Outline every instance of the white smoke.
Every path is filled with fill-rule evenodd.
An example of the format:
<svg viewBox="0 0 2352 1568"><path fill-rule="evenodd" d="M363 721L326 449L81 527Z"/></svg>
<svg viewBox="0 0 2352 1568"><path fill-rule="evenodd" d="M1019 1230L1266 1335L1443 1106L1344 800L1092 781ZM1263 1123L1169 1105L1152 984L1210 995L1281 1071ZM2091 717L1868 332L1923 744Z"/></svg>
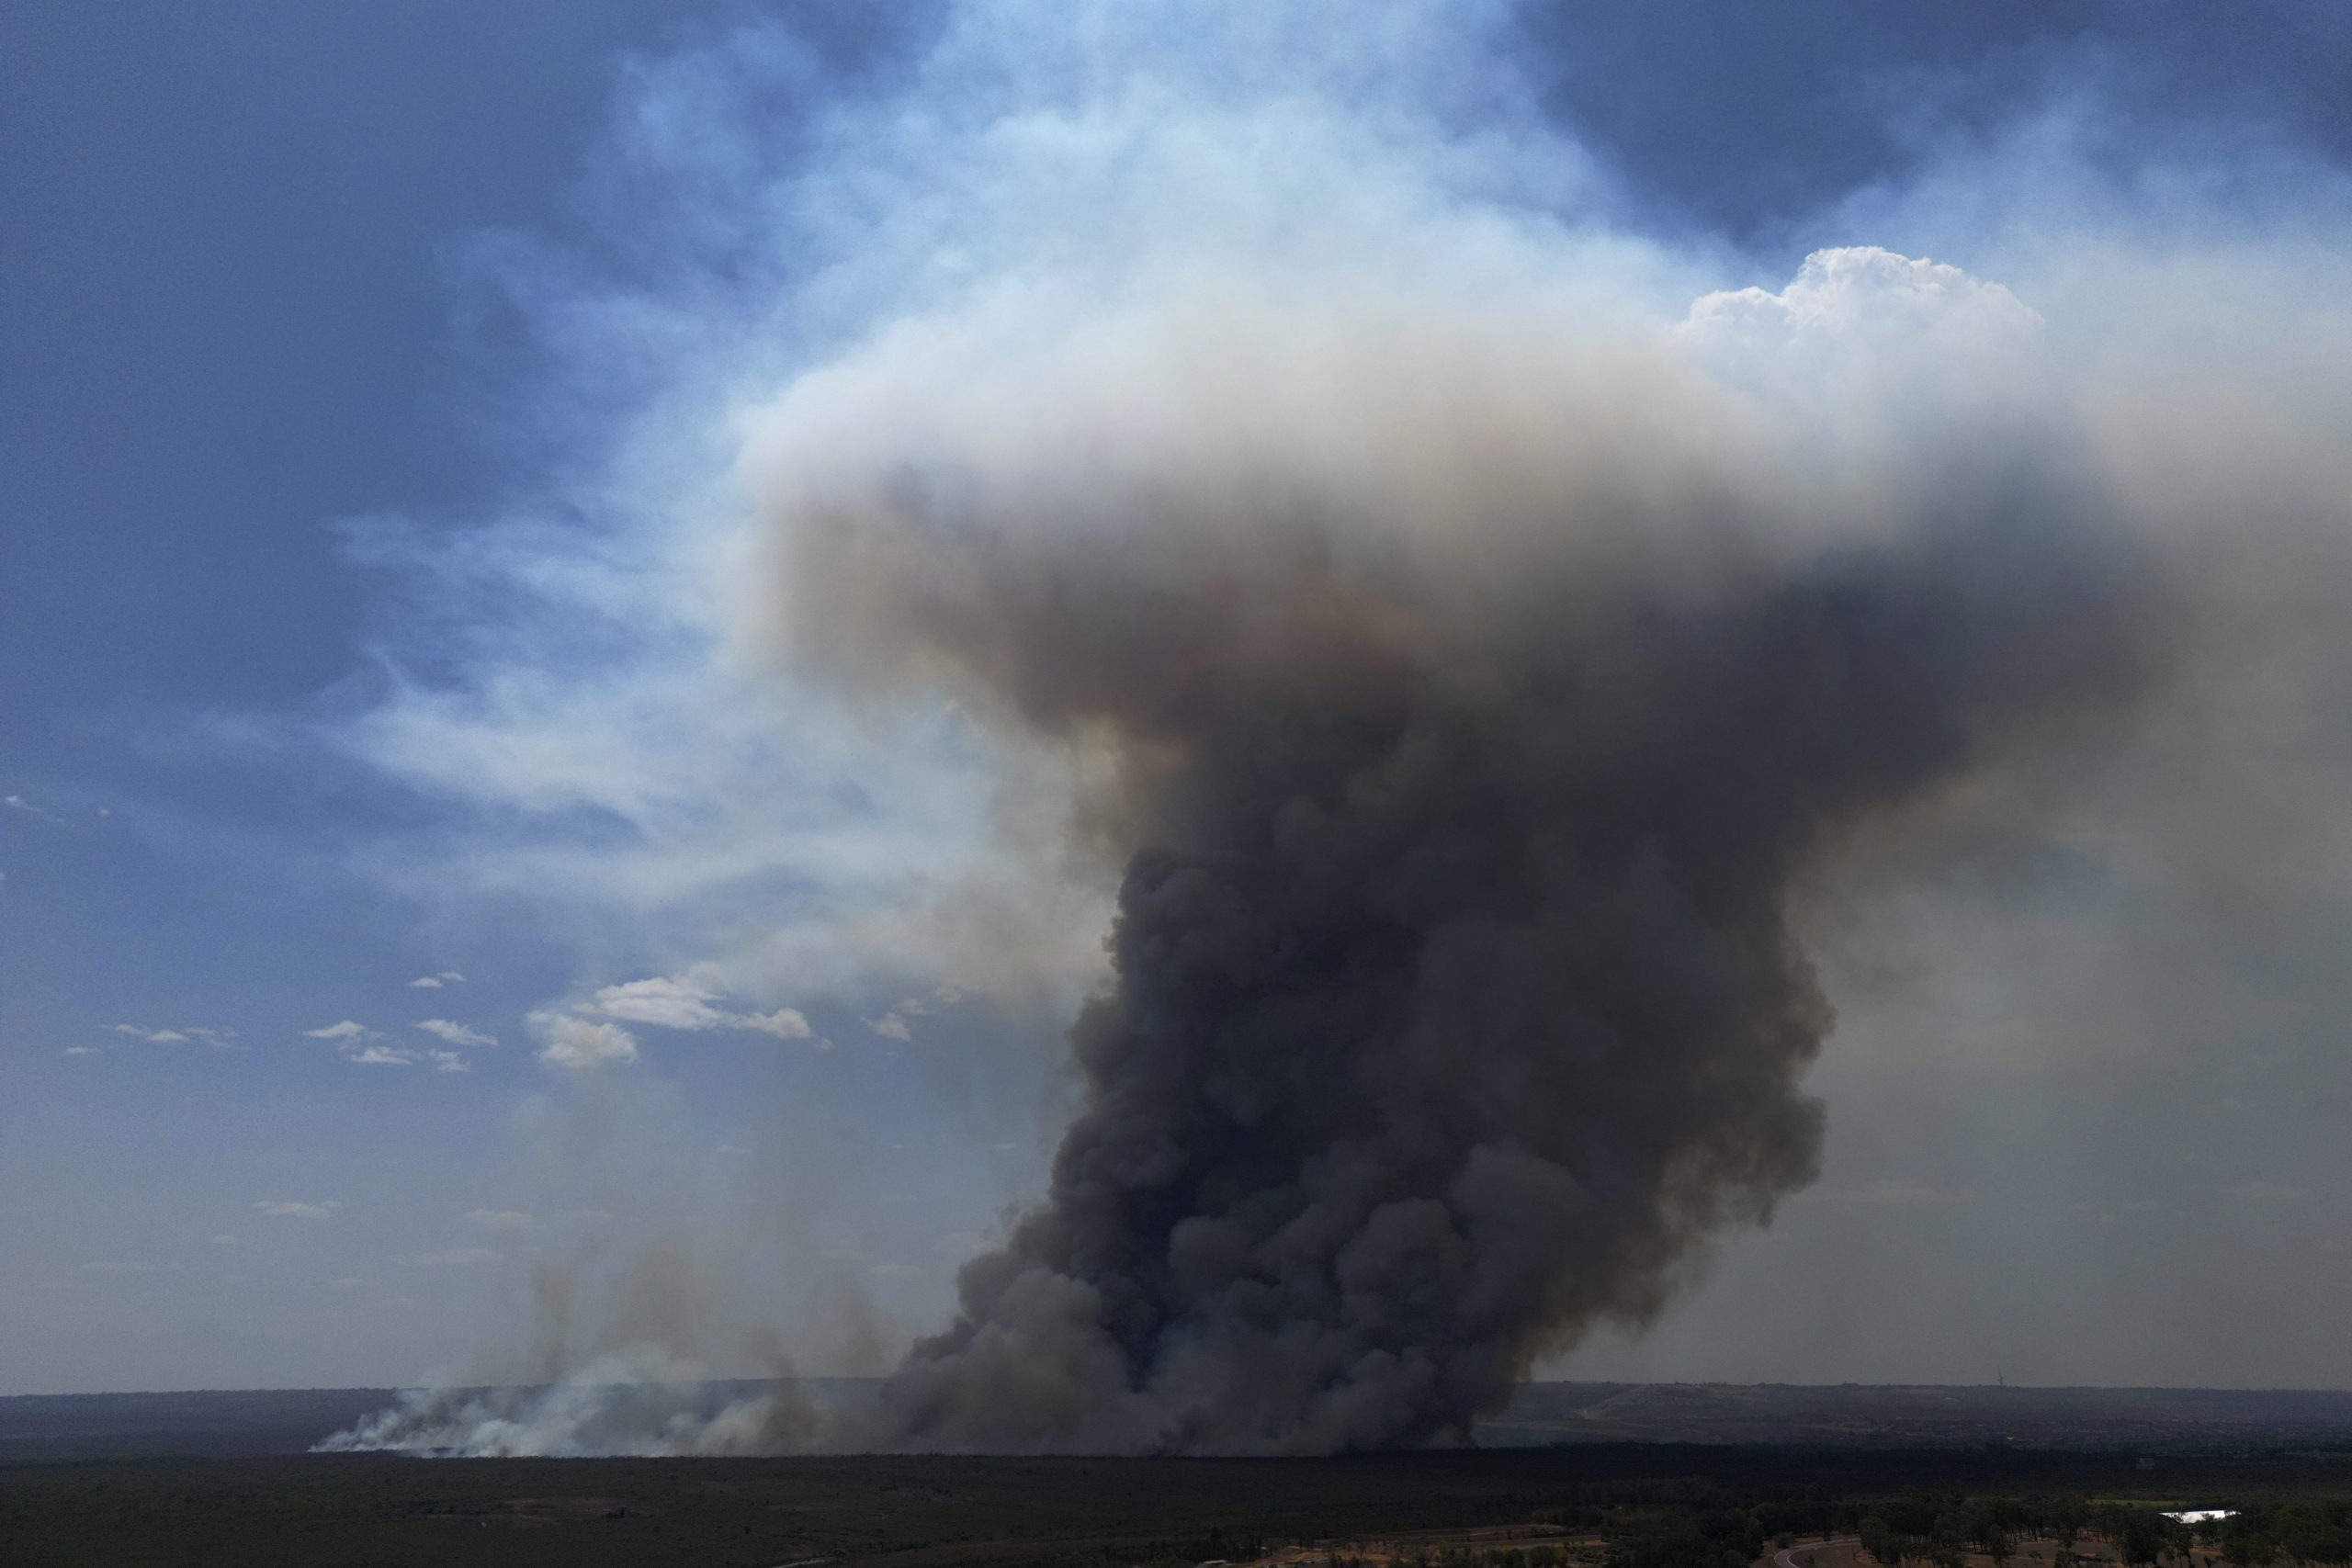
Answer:
<svg viewBox="0 0 2352 1568"><path fill-rule="evenodd" d="M1670 579L1698 592L1930 525L2020 481L2132 542L2166 606L2167 672L2155 694L2010 749L1852 836L1808 886L1832 974L1939 865L1991 838L2064 846L2140 881L2251 897L2340 875L2352 851L2340 739L2324 716L2346 675L2340 629L2352 519L2352 273L2340 176L2283 157L2252 187L2179 178L2193 149L2120 179L2101 173L2079 105L1953 150L1912 184L1854 198L1826 246L1760 288L1758 262L1648 237L1623 220L1593 160L1540 115L1495 46L1500 9L961 5L909 62L783 129L763 122L763 95L813 84L821 63L766 26L641 73L621 133L616 221L688 236L639 291L551 296L582 377L633 381L602 456L564 487L585 528L520 517L425 558L445 581L524 605L485 628L456 682L406 680L352 734L368 758L423 789L545 825L524 840L462 836L431 864L485 896L548 899L655 969L708 976L694 996L615 988L601 1018L552 1007L538 1024L553 1060L626 1064L639 1043L611 1019L689 1020L720 993L748 998L740 1019L798 1020L786 1002L942 984L1065 1013L1099 976L1110 874L1102 827L1109 764L1083 733L1039 742L916 643L875 638L854 574L791 580L806 520L909 515L1032 544L1180 553L1249 544L1216 533L1284 487L1305 513L1376 521L1332 536L1369 569L1499 592L1525 560L1524 535L1562 516L1612 519L1577 543L1583 591ZM335 1441L469 1452L696 1452L893 1439L764 1393L711 1404L707 1366L655 1336L525 1393L428 1395ZM565 829L572 813L628 824L628 844Z"/></svg>

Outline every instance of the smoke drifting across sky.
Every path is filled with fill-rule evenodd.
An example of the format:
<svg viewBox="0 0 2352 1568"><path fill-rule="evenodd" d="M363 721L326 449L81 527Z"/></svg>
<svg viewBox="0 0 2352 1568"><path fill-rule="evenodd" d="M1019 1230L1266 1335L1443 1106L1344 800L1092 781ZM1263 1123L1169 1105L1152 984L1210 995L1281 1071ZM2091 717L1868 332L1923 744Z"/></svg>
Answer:
<svg viewBox="0 0 2352 1568"><path fill-rule="evenodd" d="M2352 365L2339 176L2248 134L2221 171L2159 136L2119 164L2112 119L2075 79L1826 221L1840 235L1768 290L1728 246L1645 238L1605 174L1536 108L1502 9L999 6L966 5L825 107L771 136L761 94L812 85L823 62L782 28L754 28L645 73L606 195L666 255L650 293L562 296L579 367L622 388L593 550L519 525L481 536L465 570L536 578L548 610L445 687L408 687L356 731L376 761L435 786L514 795L537 733L597 736L586 792L625 803L645 847L583 872L611 897L707 908L709 976L780 1007L797 987L927 980L1067 1008L1082 1097L1042 1199L962 1270L956 1320L908 1353L873 1412L601 1399L609 1361L545 1393L420 1399L355 1441L492 1451L732 1450L803 1446L1302 1452L1459 1440L1533 1365L1604 1325L1650 1322L1724 1233L1763 1222L1818 1173L1823 1111L1803 1083L1842 1001L1815 959L1942 863L1996 842L2062 845L2179 886L2258 892L2343 870L2335 737L2317 720L2338 681ZM576 610L618 628L596 680L534 691L532 655ZM770 832L766 796L854 777L859 810ZM764 924L735 847L822 890Z"/></svg>

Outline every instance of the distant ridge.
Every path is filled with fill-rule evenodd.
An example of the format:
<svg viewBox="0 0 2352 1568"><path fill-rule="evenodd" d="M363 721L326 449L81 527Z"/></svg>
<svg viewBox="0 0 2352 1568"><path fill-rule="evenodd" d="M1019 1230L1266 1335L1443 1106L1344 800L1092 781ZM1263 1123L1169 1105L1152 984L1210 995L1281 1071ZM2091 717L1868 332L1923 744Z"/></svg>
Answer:
<svg viewBox="0 0 2352 1568"><path fill-rule="evenodd" d="M11 1396L0 1397L0 1464L99 1458L163 1456L246 1457L305 1452L319 1438L390 1404L398 1394L391 1389L304 1389Z"/></svg>
<svg viewBox="0 0 2352 1568"><path fill-rule="evenodd" d="M1986 1385L1839 1385L1539 1382L1522 1385L1505 1413L1478 1427L1481 1442L1495 1446L1623 1441L1889 1447L1940 1447L2000 1443L2043 1450L2187 1451L2352 1447L2352 1391L2285 1391Z"/></svg>
<svg viewBox="0 0 2352 1568"><path fill-rule="evenodd" d="M1478 1427L1481 1445L1498 1447L1632 1442L1877 1448L1942 1448L2003 1444L2026 1449L2185 1454L2279 1450L2340 1450L2352 1459L2352 1392L1925 1385L1538 1382L1521 1386L1507 1411ZM0 1396L0 1464L149 1456L243 1457L301 1453L324 1437L394 1403L392 1389L313 1389ZM819 1396L854 1399L876 1380L811 1379Z"/></svg>

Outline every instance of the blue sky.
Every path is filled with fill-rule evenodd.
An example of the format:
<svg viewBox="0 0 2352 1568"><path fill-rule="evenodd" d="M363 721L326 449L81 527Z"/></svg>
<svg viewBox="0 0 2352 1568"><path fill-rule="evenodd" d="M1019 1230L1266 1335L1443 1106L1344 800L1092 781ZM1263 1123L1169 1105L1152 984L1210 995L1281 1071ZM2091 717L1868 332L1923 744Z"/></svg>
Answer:
<svg viewBox="0 0 2352 1568"><path fill-rule="evenodd" d="M1069 150L1099 122L1070 107L1136 71L1184 110L1307 104L1300 124L1386 137L1409 120L1414 157L1364 175L1363 224L1436 190L1512 224L1560 224L1648 294L1781 288L1823 245L1882 245L2004 282L2047 321L2070 364L2272 391L2324 425L2340 392L2313 347L2341 330L2352 17L2332 5L1577 5L1470 7L1400 53L1394 34L1312 6L1233 37L1160 8L447 4L19 6L0 22L0 1393L516 1378L528 1369L552 1279L585 1349L638 1346L755 1371L772 1342L817 1370L875 1370L945 1313L955 1264L1037 1189L1071 1092L1057 1042L1102 919L1101 887L1038 879L1067 784L1007 758L950 708L871 710L771 678L736 463L749 421L846 348L960 298L975 278L1136 276L1167 243L1122 182L1161 180L1174 217L1233 214L1261 195L1213 138L1156 164ZM2193 750L2235 745L2267 778L2260 824L2234 778L2180 767L2115 814L2124 831L2065 830L1937 863L1888 861L1823 903L1824 971L1845 1021L1813 1081L1831 1117L1828 1167L1770 1229L1728 1244L1646 1338L1605 1335L1560 1366L1579 1375L2346 1385L2352 1293L2334 792L2341 688L2321 608L2277 600L2278 621L2322 615L2278 668L2301 682L2297 748L2217 718ZM1067 165L1121 198L1037 194L1036 170ZM2345 524L2319 469L2297 507L2319 536Z"/></svg>

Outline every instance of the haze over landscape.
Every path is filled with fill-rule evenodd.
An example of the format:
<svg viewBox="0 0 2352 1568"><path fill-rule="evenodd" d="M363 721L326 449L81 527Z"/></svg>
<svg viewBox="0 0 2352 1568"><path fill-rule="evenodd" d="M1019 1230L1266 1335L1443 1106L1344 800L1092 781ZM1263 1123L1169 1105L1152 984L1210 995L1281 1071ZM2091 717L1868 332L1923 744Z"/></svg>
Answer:
<svg viewBox="0 0 2352 1568"><path fill-rule="evenodd" d="M0 635L0 1395L224 1388L416 1388L338 1441L444 1452L1327 1451L1468 1440L1527 1381L2352 1387L2351 777L2352 410L2352 15L2325 5L1986 5L1934 16L1859 5L670 5L127 7L6 19ZM876 1380L830 1400L786 1375Z"/></svg>

